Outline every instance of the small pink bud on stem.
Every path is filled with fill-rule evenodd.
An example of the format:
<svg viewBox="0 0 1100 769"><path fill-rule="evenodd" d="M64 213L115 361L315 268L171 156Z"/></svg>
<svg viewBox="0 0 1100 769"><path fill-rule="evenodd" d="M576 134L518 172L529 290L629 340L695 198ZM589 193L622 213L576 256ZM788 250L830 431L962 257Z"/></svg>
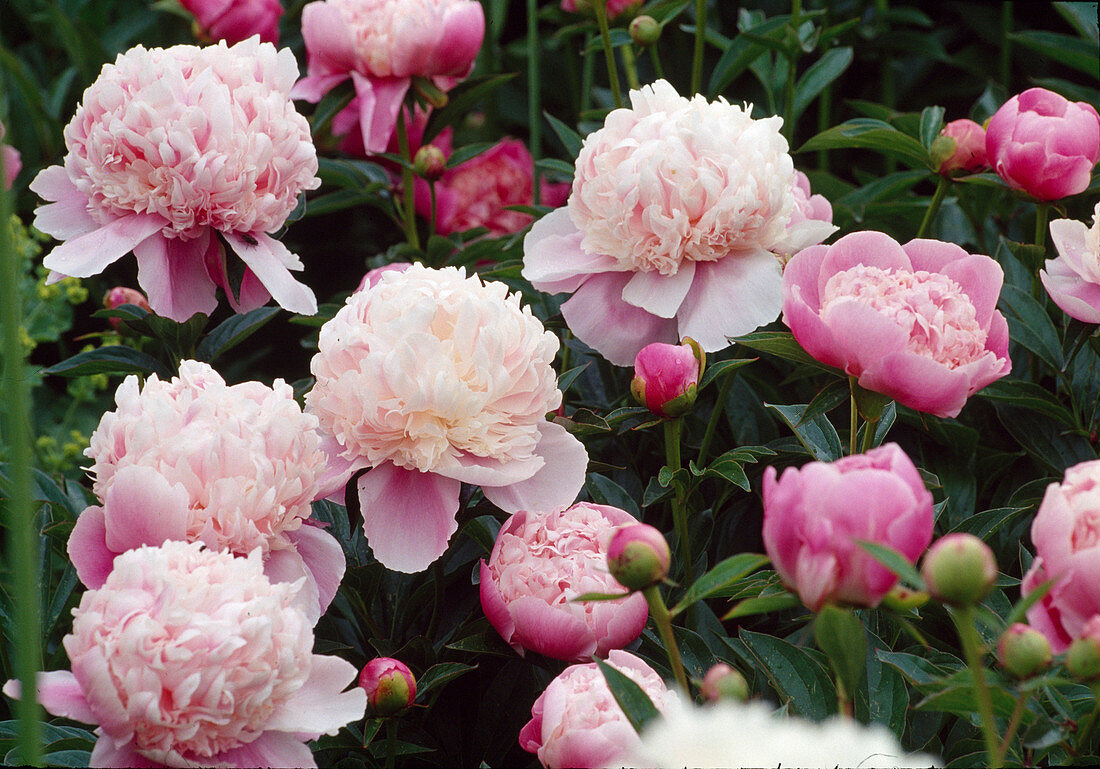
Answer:
<svg viewBox="0 0 1100 769"><path fill-rule="evenodd" d="M635 523L619 527L612 536L608 548L608 566L613 577L631 591L642 590L663 580L668 573L671 555L667 542L659 530L647 524Z"/></svg>
<svg viewBox="0 0 1100 769"><path fill-rule="evenodd" d="M956 606L969 606L977 603L989 592L997 578L997 565L991 549L980 539L970 534L954 533L945 536L932 544L924 558L921 572L931 595L941 602Z"/></svg>
<svg viewBox="0 0 1100 769"><path fill-rule="evenodd" d="M404 663L392 658L380 657L372 660L365 666L360 675L359 684L367 693L367 715L384 717L397 714L413 703L416 695L416 681L409 668Z"/></svg>

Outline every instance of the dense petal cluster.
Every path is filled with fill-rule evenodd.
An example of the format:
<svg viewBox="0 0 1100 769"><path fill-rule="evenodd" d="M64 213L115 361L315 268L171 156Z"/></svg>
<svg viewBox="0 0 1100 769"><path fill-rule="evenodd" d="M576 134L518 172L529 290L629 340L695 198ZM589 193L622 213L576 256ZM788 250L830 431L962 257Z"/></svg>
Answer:
<svg viewBox="0 0 1100 769"><path fill-rule="evenodd" d="M103 587L86 592L74 613L73 632L63 640L73 671L42 674L38 685L40 701L54 714L98 724L101 735L90 760L97 766L202 765L255 766L314 766L311 751L302 743L363 717L366 702L361 688L341 693L357 674L353 666L343 660L312 654L312 624L293 602L299 584L272 584L264 574L259 549L244 558L206 550L198 543L169 542L160 547L144 547L121 554Z"/></svg>
<svg viewBox="0 0 1100 769"><path fill-rule="evenodd" d="M746 333L775 318L781 306L781 266L779 257L820 241L836 228L803 212L796 195L797 180L778 116L754 121L746 108L697 96L689 100L679 96L670 84L662 80L630 93L632 108L612 111L601 128L587 137L578 158L569 203L536 223L524 241L524 276L542 291L575 293L561 310L574 333L616 365L629 365L642 347L654 341L674 342L689 335L708 352L728 346L728 337ZM797 214L804 226L788 231Z"/></svg>
<svg viewBox="0 0 1100 769"><path fill-rule="evenodd" d="M1057 219L1050 223L1051 236L1059 255L1054 259L1046 261L1045 268L1038 274L1048 293L1057 305L1070 316L1088 323L1100 323L1100 202L1094 208L1092 227L1088 227L1082 222L1070 219Z"/></svg>
<svg viewBox="0 0 1100 769"><path fill-rule="evenodd" d="M267 234L279 229L296 206L300 192L318 187L317 160L307 123L288 98L298 70L292 52L252 38L229 48L224 42L210 47L132 48L103 69L98 79L84 92L82 103L64 133L68 153L62 166L50 166L38 175L30 188L52 203L38 209L35 226L65 242L46 256L45 265L59 274L87 278L132 250L138 259L138 279L156 312L178 320L216 308L215 286L221 286L236 309L246 310L261 305L271 296L291 311L313 314L317 303L310 289L294 280L288 269L303 269L299 259ZM237 296L230 285L216 232L222 234L247 267Z"/></svg>
<svg viewBox="0 0 1100 769"><path fill-rule="evenodd" d="M580 502L570 507L543 512L518 511L504 524L498 534L488 564L482 561L480 576L481 601L487 617L504 639L522 655L525 648L557 659L578 661L590 659L592 655L606 657L609 651L629 644L641 633L649 612L642 594L635 594L616 601L574 602L575 597L587 593L619 593L623 590L607 570L607 545L616 527L636 520L628 513L616 507Z"/></svg>

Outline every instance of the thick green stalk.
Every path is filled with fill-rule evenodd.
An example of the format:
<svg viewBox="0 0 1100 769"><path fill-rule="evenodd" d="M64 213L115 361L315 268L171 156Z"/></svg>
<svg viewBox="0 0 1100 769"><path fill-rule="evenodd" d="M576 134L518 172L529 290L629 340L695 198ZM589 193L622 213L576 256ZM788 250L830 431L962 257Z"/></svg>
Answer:
<svg viewBox="0 0 1100 769"><path fill-rule="evenodd" d="M415 190L414 174L411 165L412 161L410 151L404 109L399 109L396 127L400 154L405 161L402 170L402 180L403 184L402 197L402 211L404 227L408 243L414 248L419 249L419 240L414 210Z"/></svg>
<svg viewBox="0 0 1100 769"><path fill-rule="evenodd" d="M858 408L855 395L856 382L854 377L849 376L850 388L850 429L849 454L855 456L856 452L858 428Z"/></svg>
<svg viewBox="0 0 1100 769"><path fill-rule="evenodd" d="M385 718L386 738L386 750L385 769L394 769L396 763L397 741L397 721L395 717L390 716Z"/></svg>
<svg viewBox="0 0 1100 769"><path fill-rule="evenodd" d="M789 143L793 144L795 126L794 122L794 101L798 55L797 49L787 56L787 69L784 95L783 132ZM791 17L790 24L797 34L800 23L802 5L801 0L792 0L791 7Z"/></svg>
<svg viewBox="0 0 1100 769"><path fill-rule="evenodd" d="M1047 225L1048 221L1050 205L1049 203L1042 202L1037 204L1036 209L1036 220L1034 240L1035 244L1045 250L1046 246Z"/></svg>
<svg viewBox="0 0 1100 769"><path fill-rule="evenodd" d="M940 177L934 194L916 235L916 238L923 238L928 231L940 207L948 189L951 183L946 177Z"/></svg>
<svg viewBox="0 0 1100 769"><path fill-rule="evenodd" d="M592 39L591 35L586 35L582 55L582 78L579 109L579 114L584 115L591 107L591 96L593 89L595 77L595 59L591 45Z"/></svg>
<svg viewBox="0 0 1100 769"><path fill-rule="evenodd" d="M991 695L985 679L984 657L983 644L976 629L972 607L964 606L956 609L952 614L959 636L964 657L971 672L982 724L982 731L989 766L999 766L999 762L995 760L999 750L996 725L993 712Z"/></svg>
<svg viewBox="0 0 1100 769"><path fill-rule="evenodd" d="M687 681L677 644L672 629L671 618L667 608L661 596L658 585L654 584L642 590L649 607L650 615L656 624L670 662L676 681L685 695L690 695Z"/></svg>
<svg viewBox="0 0 1100 769"><path fill-rule="evenodd" d="M681 556L683 560L688 583L693 581L693 562L687 524L685 491L678 481L673 481L675 492L672 510L674 526L680 545ZM681 451L682 417L664 420L664 436L666 456L666 463L673 473L681 469Z"/></svg>
<svg viewBox="0 0 1100 769"><path fill-rule="evenodd" d="M596 14L604 51L614 106L618 108L623 106L621 90L615 57L611 41L606 9L606 0L594 0L593 4Z"/></svg>
<svg viewBox="0 0 1100 769"><path fill-rule="evenodd" d="M657 79L666 79L658 51L658 46L652 44L649 49L651 59Z"/></svg>
<svg viewBox="0 0 1100 769"><path fill-rule="evenodd" d="M627 45L620 48L621 52L625 71L629 88L633 90L637 90L641 88L637 70L636 61L632 45Z"/></svg>
<svg viewBox="0 0 1100 769"><path fill-rule="evenodd" d="M691 95L701 91L705 38L707 9L707 0L696 0L696 28L694 42L691 89Z"/></svg>
<svg viewBox="0 0 1100 769"><path fill-rule="evenodd" d="M429 240L436 234L437 214L437 192L435 180L428 180L429 187L431 207L428 236Z"/></svg>
<svg viewBox="0 0 1100 769"><path fill-rule="evenodd" d="M540 173L537 163L541 156L541 111L540 66L539 54L541 50L539 44L537 26L537 0L527 0L527 38L528 76L527 80L528 100L529 148L535 166L533 182L533 203L537 206L540 202Z"/></svg>

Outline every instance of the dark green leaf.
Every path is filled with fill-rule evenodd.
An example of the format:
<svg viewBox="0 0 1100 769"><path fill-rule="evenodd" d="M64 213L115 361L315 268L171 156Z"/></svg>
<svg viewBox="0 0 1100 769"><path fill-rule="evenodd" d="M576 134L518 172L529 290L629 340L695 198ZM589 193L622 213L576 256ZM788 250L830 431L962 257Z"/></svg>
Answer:
<svg viewBox="0 0 1100 769"><path fill-rule="evenodd" d="M1076 426L1072 413L1058 401L1048 389L1034 383L1011 379L1001 379L988 385L978 392L979 396L995 401L1005 402L1045 414L1058 420L1068 427Z"/></svg>
<svg viewBox="0 0 1100 769"><path fill-rule="evenodd" d="M1055 583L1055 580L1049 580L1042 583L1016 603L1009 614L1005 619L1005 625L1010 626L1015 623L1022 621L1028 609L1041 600L1048 593Z"/></svg>
<svg viewBox="0 0 1100 769"><path fill-rule="evenodd" d="M233 316L222 322L201 341L195 352L197 359L211 363L226 352L239 344L261 328L279 312L280 307L260 307L247 313Z"/></svg>
<svg viewBox="0 0 1100 769"><path fill-rule="evenodd" d="M597 473L590 473L587 478L585 486L592 500L598 504L608 505L625 510L638 519L642 517L637 503L624 488L610 479Z"/></svg>
<svg viewBox="0 0 1100 769"><path fill-rule="evenodd" d="M963 532L972 534L985 541L991 541L992 537L1002 529L1014 523L1024 514L1028 513L1029 508L1023 507L1008 507L988 510L968 517L960 521L952 528L950 532Z"/></svg>
<svg viewBox="0 0 1100 769"><path fill-rule="evenodd" d="M748 359L737 359L720 361L708 366L699 381L697 388L700 391L720 377L728 374L758 359L749 357Z"/></svg>
<svg viewBox="0 0 1100 769"><path fill-rule="evenodd" d="M310 120L312 132L316 136L322 131L328 129L334 116L348 106L355 96L355 90L350 78L338 84L321 99L314 111Z"/></svg>
<svg viewBox="0 0 1100 769"><path fill-rule="evenodd" d="M1053 60L1077 70L1094 79L1098 79L1097 50L1096 42L1054 32L1034 30L1028 30L1008 34L1008 38Z"/></svg>
<svg viewBox="0 0 1100 769"><path fill-rule="evenodd" d="M793 113L788 119L793 123L797 122L798 118L815 98L831 83L839 77L850 65L853 59L853 48L845 46L829 49L819 60L809 67L799 79L795 89L793 108Z"/></svg>
<svg viewBox="0 0 1100 769"><path fill-rule="evenodd" d="M799 424L812 420L819 416L824 414L850 399L850 390L848 382L844 380L832 380L810 401L801 417Z"/></svg>
<svg viewBox="0 0 1100 769"><path fill-rule="evenodd" d="M865 673L866 637L861 621L848 609L827 605L818 612L814 622L814 637L816 645L827 657L836 675L841 682L849 698L855 698Z"/></svg>
<svg viewBox="0 0 1100 769"><path fill-rule="evenodd" d="M842 456L843 450L839 437L835 429L825 416L821 415L805 422L802 418L807 406L803 404L793 405L780 405L764 403L765 408L772 410L790 427L800 441L817 461L834 461Z"/></svg>
<svg viewBox="0 0 1100 769"><path fill-rule="evenodd" d="M931 167L931 160L927 150L918 140L898 130L888 123L871 119L857 118L817 134L798 149L798 153L813 151L846 148L860 148L871 149L896 158L913 167Z"/></svg>
<svg viewBox="0 0 1100 769"><path fill-rule="evenodd" d="M729 587L750 573L769 563L768 556L750 553L742 553L730 557L722 561L692 584L670 613L675 616L691 605Z"/></svg>
<svg viewBox="0 0 1100 769"><path fill-rule="evenodd" d="M416 681L417 699L422 700L427 693L435 688L440 687L466 673L475 670L477 666L454 662L445 662L434 665L424 672Z"/></svg>
<svg viewBox="0 0 1100 769"><path fill-rule="evenodd" d="M939 134L943 126L943 120L945 113L945 108L938 106L928 106L921 112L919 128L920 141L927 149L931 149L932 143Z"/></svg>
<svg viewBox="0 0 1100 769"><path fill-rule="evenodd" d="M486 632L466 637L446 645L446 649L479 654L488 654L512 659L516 659L516 652L502 640L499 634L494 629Z"/></svg>
<svg viewBox="0 0 1100 769"><path fill-rule="evenodd" d="M789 704L797 714L815 721L820 721L835 712L836 700L835 687L821 662L808 650L767 634L757 633L742 628L738 631L740 639L751 653L758 670L767 676L785 704Z"/></svg>
<svg viewBox="0 0 1100 769"><path fill-rule="evenodd" d="M811 366L844 377L843 372L819 362L811 356L799 345L790 332L777 332L763 331L731 339L732 342L737 343L758 351L768 353L799 364Z"/></svg>
<svg viewBox="0 0 1100 769"><path fill-rule="evenodd" d="M712 98L722 93L733 80L766 51L765 47L744 34L739 34L724 50L713 70L708 85L708 92ZM783 36L782 28L789 19L789 15L780 15L767 20L750 28L751 35L779 39Z"/></svg>
<svg viewBox="0 0 1100 769"><path fill-rule="evenodd" d="M585 602L589 601L600 602L618 600L631 596L630 592L611 593L589 592L581 594L569 600L572 602Z"/></svg>
<svg viewBox="0 0 1100 769"><path fill-rule="evenodd" d="M586 363L564 372L558 377L557 384L558 389L563 392L568 391L570 387L576 379L590 364Z"/></svg>
<svg viewBox="0 0 1100 769"><path fill-rule="evenodd" d="M1013 437L1034 459L1053 470L1056 475L1061 476L1065 469L1080 462L1096 459L1096 454L1087 437L1073 432L1067 432L1056 422L1042 414L1006 403L996 403L996 412L1001 422Z"/></svg>
<svg viewBox="0 0 1100 769"><path fill-rule="evenodd" d="M497 144L490 142L483 142L469 145L456 149L447 160L446 164L446 168L451 169L485 152Z"/></svg>
<svg viewBox="0 0 1100 769"><path fill-rule="evenodd" d="M1010 331L1010 338L1041 358L1045 362L1056 370L1061 369L1062 353L1057 331L1042 305L1027 293L1012 285L1003 285L998 306L1004 312Z"/></svg>
<svg viewBox="0 0 1100 769"><path fill-rule="evenodd" d="M448 92L448 100L446 106L432 111L423 136L423 143L429 142L445 128L459 123L470 113L480 100L499 88L519 73L502 74L468 78Z"/></svg>
<svg viewBox="0 0 1100 769"><path fill-rule="evenodd" d="M721 617L722 621L737 618L781 611L801 605L800 598L792 593L785 592L775 594L744 599L735 604L726 614Z"/></svg>
<svg viewBox="0 0 1100 769"><path fill-rule="evenodd" d="M478 543L486 554L491 553L496 537L501 525L499 521L492 515L483 515L470 520L461 527L461 533Z"/></svg>
<svg viewBox="0 0 1100 769"><path fill-rule="evenodd" d="M641 733L647 724L661 716L648 696L637 683L604 661L597 659L595 661L601 671L614 698L637 733Z"/></svg>
<svg viewBox="0 0 1100 769"><path fill-rule="evenodd" d="M44 369L43 373L71 377L83 376L104 373L110 374L155 373L166 379L170 379L174 374L166 364L147 354L121 345L112 345L79 353L51 367Z"/></svg>
<svg viewBox="0 0 1100 769"><path fill-rule="evenodd" d="M360 192L368 191L389 185L389 177L385 169L377 164L362 160L342 158L338 159L321 157L317 160L319 164L318 175L324 183Z"/></svg>
<svg viewBox="0 0 1100 769"><path fill-rule="evenodd" d="M583 137L576 131L557 118L547 112L543 112L545 117L553 130L562 143L569 157L575 159L579 153L583 142ZM570 174L574 173L571 166Z"/></svg>
<svg viewBox="0 0 1100 769"><path fill-rule="evenodd" d="M700 470L692 459L689 463L689 470L695 475L705 475L711 477L717 476L746 491L750 491L750 484L741 462L728 458L724 459L720 458L711 463L707 468Z"/></svg>
<svg viewBox="0 0 1100 769"><path fill-rule="evenodd" d="M535 163L536 168L544 173L556 174L567 180L572 180L575 170L575 166L571 163L555 158L542 158Z"/></svg>
<svg viewBox="0 0 1100 769"><path fill-rule="evenodd" d="M881 661L897 670L911 683L915 685L925 685L930 684L944 675L945 671L924 657L907 653L895 652L878 649L875 654Z"/></svg>
<svg viewBox="0 0 1100 769"><path fill-rule="evenodd" d="M857 544L883 566L892 572L911 587L921 590L925 590L925 584L914 566L904 555L890 547L872 542L857 539Z"/></svg>

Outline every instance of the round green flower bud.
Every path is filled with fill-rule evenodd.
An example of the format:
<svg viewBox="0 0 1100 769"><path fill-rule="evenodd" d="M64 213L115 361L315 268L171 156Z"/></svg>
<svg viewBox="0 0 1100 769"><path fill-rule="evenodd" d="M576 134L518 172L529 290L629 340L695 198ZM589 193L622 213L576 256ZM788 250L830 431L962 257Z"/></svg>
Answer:
<svg viewBox="0 0 1100 769"><path fill-rule="evenodd" d="M1091 681L1100 677L1100 644L1092 637L1086 636L1077 639L1072 643L1067 651L1065 661L1066 670L1074 679L1085 681Z"/></svg>
<svg viewBox="0 0 1100 769"><path fill-rule="evenodd" d="M956 533L945 536L933 543L925 555L921 572L932 597L944 603L957 606L965 606L977 603L989 592L997 578L997 568L995 558L990 548L980 539L970 534Z"/></svg>
<svg viewBox="0 0 1100 769"><path fill-rule="evenodd" d="M432 144L425 144L415 154L413 161L414 170L417 175L429 181L436 181L442 177L446 169L446 157L440 148Z"/></svg>
<svg viewBox="0 0 1100 769"><path fill-rule="evenodd" d="M748 684L743 675L730 666L724 663L717 663L708 670L704 677L701 688L701 692L708 701L716 702L723 699L741 701L748 699L750 693Z"/></svg>
<svg viewBox="0 0 1100 769"><path fill-rule="evenodd" d="M662 29L661 25L651 16L642 14L635 18L629 25L629 33L634 43L642 47L654 46L661 36Z"/></svg>
<svg viewBox="0 0 1100 769"><path fill-rule="evenodd" d="M1049 641L1042 633L1022 623L1015 623L1004 632L998 641L998 657L1003 668L1012 675L1018 678L1028 678L1049 665L1052 659L1052 651Z"/></svg>
<svg viewBox="0 0 1100 769"><path fill-rule="evenodd" d="M663 580L668 573L671 556L670 549L663 535L655 528L644 523L626 524L617 529L612 536L608 548L608 565L610 573L621 584L633 591L644 589Z"/></svg>

